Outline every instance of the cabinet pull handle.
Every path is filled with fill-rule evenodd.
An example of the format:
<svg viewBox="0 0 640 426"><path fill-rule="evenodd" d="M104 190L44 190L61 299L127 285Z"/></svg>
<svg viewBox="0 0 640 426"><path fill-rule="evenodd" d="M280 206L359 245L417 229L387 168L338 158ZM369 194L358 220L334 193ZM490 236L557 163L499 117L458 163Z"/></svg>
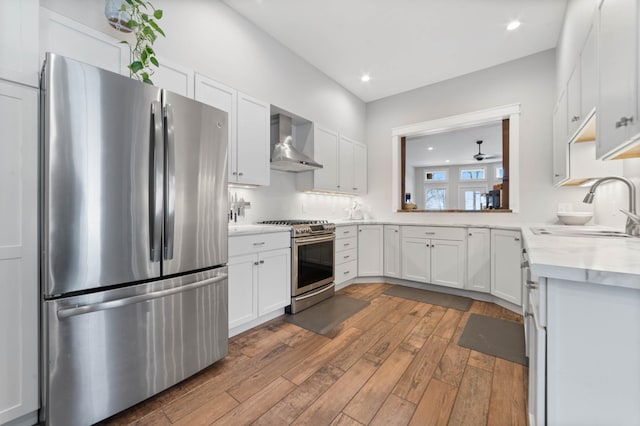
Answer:
<svg viewBox="0 0 640 426"><path fill-rule="evenodd" d="M254 265L258 266L256 265L259 265L259 263L260 262L256 261L255 260Z"/></svg>
<svg viewBox="0 0 640 426"><path fill-rule="evenodd" d="M531 289L537 289L538 287L538 286L535 282L528 280L527 280L525 284L526 288Z"/></svg>
<svg viewBox="0 0 640 426"><path fill-rule="evenodd" d="M514 241L520 241L520 238L516 237L515 236Z"/></svg>
<svg viewBox="0 0 640 426"><path fill-rule="evenodd" d="M265 242L257 242L252 244L255 246L260 246L265 244Z"/></svg>
<svg viewBox="0 0 640 426"><path fill-rule="evenodd" d="M527 261L525 261L521 263L521 268L525 268L529 267L529 262Z"/></svg>
<svg viewBox="0 0 640 426"><path fill-rule="evenodd" d="M350 243L344 243L344 245L345 247L350 245Z"/></svg>
<svg viewBox="0 0 640 426"><path fill-rule="evenodd" d="M558 174L554 174L554 177L559 177L562 175Z"/></svg>
<svg viewBox="0 0 640 426"><path fill-rule="evenodd" d="M525 319L527 317L533 317L533 313L527 312L526 311L524 315Z"/></svg>
<svg viewBox="0 0 640 426"><path fill-rule="evenodd" d="M470 233L467 235L471 236L474 234Z"/></svg>
<svg viewBox="0 0 640 426"><path fill-rule="evenodd" d="M359 189L355 187L351 188L354 190L358 190Z"/></svg>
<svg viewBox="0 0 640 426"><path fill-rule="evenodd" d="M243 172L239 172L238 174L239 176L243 176Z"/></svg>
<svg viewBox="0 0 640 426"><path fill-rule="evenodd" d="M435 235L435 232L425 232L425 235Z"/></svg>
<svg viewBox="0 0 640 426"><path fill-rule="evenodd" d="M430 246L433 248L436 246L433 244Z"/></svg>
<svg viewBox="0 0 640 426"><path fill-rule="evenodd" d="M578 116L574 116L571 118L571 122L576 122L581 118Z"/></svg>
<svg viewBox="0 0 640 426"><path fill-rule="evenodd" d="M347 255L343 257L345 258L343 259L347 259L351 256Z"/></svg>
<svg viewBox="0 0 640 426"><path fill-rule="evenodd" d="M621 117L619 121L615 123L615 128L618 128L627 126L631 123L633 122L633 117Z"/></svg>
<svg viewBox="0 0 640 426"><path fill-rule="evenodd" d="M398 230L394 230L395 233L398 233Z"/></svg>
<svg viewBox="0 0 640 426"><path fill-rule="evenodd" d="M343 231L343 234L348 234L351 232L349 231Z"/></svg>
<svg viewBox="0 0 640 426"><path fill-rule="evenodd" d="M259 262L260 264L264 264L265 263L264 260L260 260Z"/></svg>
<svg viewBox="0 0 640 426"><path fill-rule="evenodd" d="M349 274L351 272L349 271L345 271L344 274L345 275Z"/></svg>
<svg viewBox="0 0 640 426"><path fill-rule="evenodd" d="M232 172L232 175L235 175L233 176L237 175L237 172Z"/></svg>

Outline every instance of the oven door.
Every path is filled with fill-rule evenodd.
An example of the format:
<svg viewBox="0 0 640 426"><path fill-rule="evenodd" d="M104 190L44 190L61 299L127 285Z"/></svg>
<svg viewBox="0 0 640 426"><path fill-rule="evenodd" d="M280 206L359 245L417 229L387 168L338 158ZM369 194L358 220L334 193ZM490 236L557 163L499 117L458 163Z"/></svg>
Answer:
<svg viewBox="0 0 640 426"><path fill-rule="evenodd" d="M335 234L329 235L294 238L293 242L293 259L292 266L293 270L292 289L292 295L297 296L317 288L334 281L335 249Z"/></svg>

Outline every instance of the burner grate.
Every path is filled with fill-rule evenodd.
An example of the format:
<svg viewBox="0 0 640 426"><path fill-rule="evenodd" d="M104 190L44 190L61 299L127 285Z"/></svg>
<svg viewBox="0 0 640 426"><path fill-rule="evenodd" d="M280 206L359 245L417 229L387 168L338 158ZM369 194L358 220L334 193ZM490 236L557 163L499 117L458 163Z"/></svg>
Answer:
<svg viewBox="0 0 640 426"><path fill-rule="evenodd" d="M268 220L266 221L259 222L260 224L281 225L287 225L291 226L294 225L317 224L326 224L329 222L326 220Z"/></svg>

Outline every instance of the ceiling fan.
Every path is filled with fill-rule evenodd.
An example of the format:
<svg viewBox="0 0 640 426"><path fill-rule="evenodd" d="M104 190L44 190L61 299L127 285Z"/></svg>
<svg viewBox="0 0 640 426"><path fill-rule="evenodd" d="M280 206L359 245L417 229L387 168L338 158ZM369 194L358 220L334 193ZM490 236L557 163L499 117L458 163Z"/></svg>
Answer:
<svg viewBox="0 0 640 426"><path fill-rule="evenodd" d="M481 152L481 146L483 142L483 140L479 140L475 142L478 144L478 153L474 155L473 156L474 160L481 161L486 159L490 159L497 158L497 156L493 155L485 154Z"/></svg>

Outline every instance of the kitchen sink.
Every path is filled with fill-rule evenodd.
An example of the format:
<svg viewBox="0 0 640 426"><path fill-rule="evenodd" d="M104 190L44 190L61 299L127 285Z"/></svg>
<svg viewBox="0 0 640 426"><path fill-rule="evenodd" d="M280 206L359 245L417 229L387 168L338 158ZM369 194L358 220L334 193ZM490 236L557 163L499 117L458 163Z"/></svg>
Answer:
<svg viewBox="0 0 640 426"><path fill-rule="evenodd" d="M608 230L585 228L553 227L530 227L531 231L536 235L549 235L556 236L579 237L594 237L633 238L633 236L622 231Z"/></svg>

